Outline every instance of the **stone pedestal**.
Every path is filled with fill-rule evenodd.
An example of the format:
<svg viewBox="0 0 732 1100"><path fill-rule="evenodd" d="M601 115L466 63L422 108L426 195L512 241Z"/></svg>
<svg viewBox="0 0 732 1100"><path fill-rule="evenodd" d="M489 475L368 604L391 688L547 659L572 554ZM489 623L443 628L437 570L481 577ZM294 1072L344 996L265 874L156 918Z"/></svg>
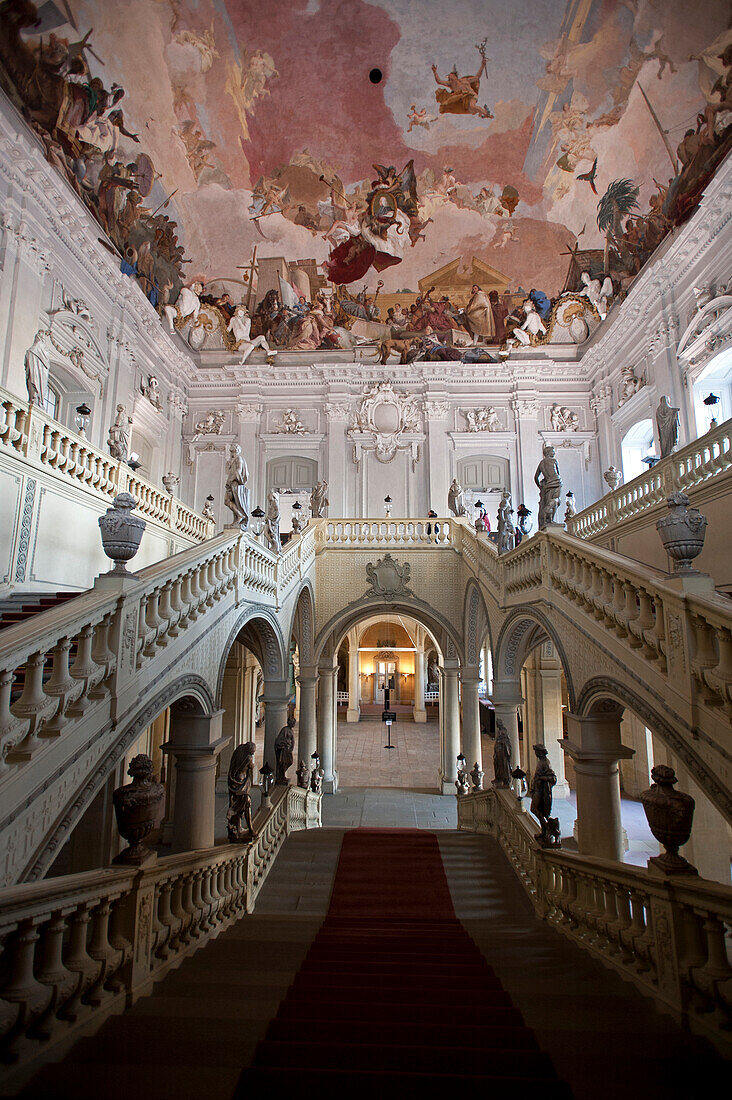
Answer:
<svg viewBox="0 0 732 1100"><path fill-rule="evenodd" d="M172 844L174 851L194 850L212 847L214 843L215 781L217 758L222 749L228 744L229 738L221 736L223 710L211 716L189 713L174 706L171 710L171 740L163 749L171 756L175 765L175 796L173 814Z"/></svg>
<svg viewBox="0 0 732 1100"><path fill-rule="evenodd" d="M457 663L451 664L446 662L446 666L440 670L441 678L440 703L440 718L442 733L441 743L442 747L441 774L442 794L454 794L457 775L456 759L460 751L460 723L458 677Z"/></svg>
<svg viewBox="0 0 732 1100"><path fill-rule="evenodd" d="M618 761L632 757L633 750L622 745L620 733L621 709L601 702L596 712L584 717L568 714L568 737L562 741L562 748L573 758L576 775L577 815L577 839L580 853L618 861L622 861L624 849L621 815Z"/></svg>

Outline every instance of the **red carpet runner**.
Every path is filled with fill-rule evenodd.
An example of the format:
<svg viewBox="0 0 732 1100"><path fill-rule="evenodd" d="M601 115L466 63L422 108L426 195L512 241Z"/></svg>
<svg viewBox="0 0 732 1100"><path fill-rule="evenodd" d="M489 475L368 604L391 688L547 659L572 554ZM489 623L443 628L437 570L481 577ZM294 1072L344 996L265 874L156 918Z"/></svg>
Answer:
<svg viewBox="0 0 732 1100"><path fill-rule="evenodd" d="M328 914L263 1041L258 1044L252 1067L243 1071L234 1097L251 1098L253 1085L278 1089L300 1085L326 1095L359 1086L383 1092L391 1084L406 1096L419 1096L416 1090L453 1084L488 1085L490 1098L516 1097L517 1088L539 1086L542 1100L572 1097L502 986L455 914L435 834L419 830L360 828L345 834Z"/></svg>

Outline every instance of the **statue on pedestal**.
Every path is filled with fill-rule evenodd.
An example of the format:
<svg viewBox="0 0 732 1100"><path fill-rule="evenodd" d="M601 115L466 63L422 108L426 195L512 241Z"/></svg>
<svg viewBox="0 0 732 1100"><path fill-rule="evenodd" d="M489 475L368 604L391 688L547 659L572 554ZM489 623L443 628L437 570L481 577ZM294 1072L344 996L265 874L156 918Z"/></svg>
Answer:
<svg viewBox="0 0 732 1100"><path fill-rule="evenodd" d="M320 480L313 489L311 494L310 501L311 514L313 519L323 518L325 514L325 510L329 504L327 496L328 484L325 480Z"/></svg>
<svg viewBox="0 0 732 1100"><path fill-rule="evenodd" d="M509 733L502 719L496 719L496 734L493 755L494 773L493 788L506 789L510 788L512 775L511 764L511 745Z"/></svg>
<svg viewBox="0 0 732 1100"><path fill-rule="evenodd" d="M539 505L538 526L539 530L543 530L550 524L554 522L554 517L560 502L562 483L554 447L546 443L543 448L543 457L537 467L534 480L539 490Z"/></svg>
<svg viewBox="0 0 732 1100"><path fill-rule="evenodd" d="M457 759L457 777L455 784L458 796L468 795L470 787L470 777L467 768L467 763L463 754L460 754Z"/></svg>
<svg viewBox="0 0 732 1100"><path fill-rule="evenodd" d="M132 424L132 417L127 416L124 404L119 403L116 407L116 416L113 424L109 429L107 444L110 454L117 461L125 462L128 458L130 441L130 431Z"/></svg>
<svg viewBox="0 0 732 1100"><path fill-rule="evenodd" d="M548 762L548 751L545 746L537 744L533 746L537 761L530 787L531 802L530 809L540 822L541 832L535 838L545 847L560 847L558 818L551 818L552 798L552 789L557 782L556 775Z"/></svg>
<svg viewBox="0 0 732 1100"><path fill-rule="evenodd" d="M515 535L515 527L512 519L513 509L511 505L511 495L509 491L504 489L498 508L497 527L498 539L497 546L499 554L503 554L514 548L516 544Z"/></svg>
<svg viewBox="0 0 732 1100"><path fill-rule="evenodd" d="M662 395L655 414L658 431L661 459L672 453L678 442L680 421L679 408L671 406L667 395Z"/></svg>
<svg viewBox="0 0 732 1100"><path fill-rule="evenodd" d="M301 759L296 771L297 783L299 788L307 790L310 785L310 768L306 765L305 761Z"/></svg>
<svg viewBox="0 0 732 1100"><path fill-rule="evenodd" d="M276 489L271 489L268 495L267 502L267 508L265 524L265 536L271 550L278 554L281 552L280 527L280 509L279 494Z"/></svg>
<svg viewBox="0 0 732 1100"><path fill-rule="evenodd" d="M40 407L44 407L47 391L50 362L50 353L49 349L50 335L48 331L41 329L36 333L33 343L25 355L25 363L26 383L29 402Z"/></svg>
<svg viewBox="0 0 732 1100"><path fill-rule="evenodd" d="M230 449L230 457L226 467L226 477L224 503L234 515L234 524L239 526L243 532L247 530L249 522L249 490L247 486L248 476L248 470L239 445L232 442Z"/></svg>
<svg viewBox="0 0 732 1100"><path fill-rule="evenodd" d="M464 499L464 490L456 478L454 478L450 486L448 493L448 510L456 517L461 517L467 515Z"/></svg>
<svg viewBox="0 0 732 1100"><path fill-rule="evenodd" d="M228 782L229 803L226 816L228 840L234 844L246 838L242 833L241 822L243 817L247 826L247 837L253 837L251 810L251 789L254 783L254 758L256 751L256 743L248 742L238 746L233 752L228 773Z"/></svg>
<svg viewBox="0 0 732 1100"><path fill-rule="evenodd" d="M275 741L276 771L276 784L287 784L286 772L293 765L294 737L292 731L296 723L295 717L289 717L285 726L280 730Z"/></svg>
<svg viewBox="0 0 732 1100"><path fill-rule="evenodd" d="M481 791L483 788L483 783L484 771L479 766L477 761L476 761L472 770L470 773L470 777L472 781L472 787L473 793Z"/></svg>

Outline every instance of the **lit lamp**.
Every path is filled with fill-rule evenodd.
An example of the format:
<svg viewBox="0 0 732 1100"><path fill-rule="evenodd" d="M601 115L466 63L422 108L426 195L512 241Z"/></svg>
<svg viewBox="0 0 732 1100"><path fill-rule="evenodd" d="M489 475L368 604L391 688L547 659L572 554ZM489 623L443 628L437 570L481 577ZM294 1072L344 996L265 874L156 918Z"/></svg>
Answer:
<svg viewBox="0 0 732 1100"><path fill-rule="evenodd" d="M388 494L384 499L385 510L385 514L388 519L391 514L392 502L392 498Z"/></svg>
<svg viewBox="0 0 732 1100"><path fill-rule="evenodd" d="M708 407L711 412L716 404L719 403L720 399L717 395L710 393L702 402ZM709 427L710 430L717 426L716 416L712 415Z"/></svg>
<svg viewBox="0 0 732 1100"><path fill-rule="evenodd" d="M259 506L252 511L251 516L252 523L251 525L252 531L255 536L260 536L264 529L265 513Z"/></svg>
<svg viewBox="0 0 732 1100"><path fill-rule="evenodd" d="M265 761L263 767L259 769L261 792L262 790L262 799L261 804L262 808L269 809L271 805L269 796L274 782L274 774L269 763Z"/></svg>
<svg viewBox="0 0 732 1100"><path fill-rule="evenodd" d="M85 430L88 424L89 418L91 414L91 410L87 404L83 403L76 407L75 423L77 427L79 436L85 436Z"/></svg>

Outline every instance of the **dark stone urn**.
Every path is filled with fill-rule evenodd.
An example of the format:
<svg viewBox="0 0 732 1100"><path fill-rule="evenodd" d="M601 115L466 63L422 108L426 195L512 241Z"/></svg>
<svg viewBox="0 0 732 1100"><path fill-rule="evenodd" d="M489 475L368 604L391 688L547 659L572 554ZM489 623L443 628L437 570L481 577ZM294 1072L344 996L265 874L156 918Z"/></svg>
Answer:
<svg viewBox="0 0 732 1100"><path fill-rule="evenodd" d="M678 849L690 839L695 803L694 799L686 793L674 790L677 778L673 769L664 765L657 765L651 771L653 785L640 796L652 834L666 850L663 854L649 859L648 864L667 874L683 873L697 875L698 871L683 857L679 855Z"/></svg>
<svg viewBox="0 0 732 1100"><path fill-rule="evenodd" d="M134 497L128 493L121 493L116 496L111 507L98 519L104 552L115 563L112 572L116 574L127 574L126 563L136 555L147 523L139 517L131 514L137 503Z"/></svg>
<svg viewBox="0 0 732 1100"><path fill-rule="evenodd" d="M154 780L152 760L146 755L141 753L133 758L128 768L128 773L132 778L132 782L116 789L113 794L113 800L119 833L130 845L115 858L114 863L141 864L154 854L143 842L161 822L164 808L165 787Z"/></svg>

